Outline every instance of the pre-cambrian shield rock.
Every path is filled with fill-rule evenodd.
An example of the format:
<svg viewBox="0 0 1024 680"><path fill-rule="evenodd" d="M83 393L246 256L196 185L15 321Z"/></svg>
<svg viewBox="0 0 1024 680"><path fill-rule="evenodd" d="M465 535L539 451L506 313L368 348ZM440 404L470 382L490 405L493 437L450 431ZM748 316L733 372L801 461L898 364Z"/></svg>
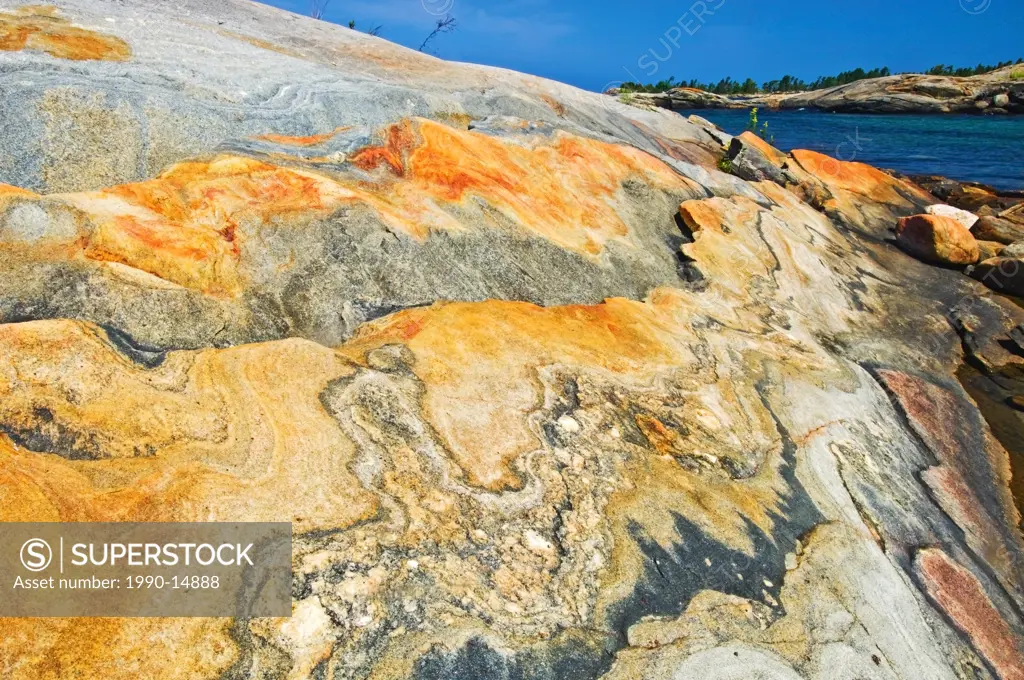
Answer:
<svg viewBox="0 0 1024 680"><path fill-rule="evenodd" d="M110 0L60 0L52 7L26 7L0 1L0 433L0 519L7 521L281 521L293 523L292 617L280 619L0 619L0 676L15 678L733 678L1016 678L1022 655L1021 449L1017 411L1002 411L1022 361L1014 343L1024 311L987 283L912 258L891 243L893 225L938 201L922 189L869 166L798 150L789 156L748 138L768 181L749 182L718 170L722 138L668 111L645 111L550 81L496 69L446 62L358 32L241 0L127 3Z"/></svg>

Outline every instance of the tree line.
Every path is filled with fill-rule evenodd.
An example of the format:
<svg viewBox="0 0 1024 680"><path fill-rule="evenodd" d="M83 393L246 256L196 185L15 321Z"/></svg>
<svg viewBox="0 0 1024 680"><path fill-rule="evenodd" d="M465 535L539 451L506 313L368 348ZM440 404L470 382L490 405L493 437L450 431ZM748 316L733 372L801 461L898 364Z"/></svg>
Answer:
<svg viewBox="0 0 1024 680"><path fill-rule="evenodd" d="M620 92L644 92L655 93L683 87L724 95L783 93L825 89L847 84L861 80L888 76L893 74L888 67L868 69L859 68L842 72L834 76L823 76L809 82L791 75L759 84L751 78L741 81L728 77L716 82L703 83L694 78L689 81L676 81L674 76L656 83L644 84L633 82L623 83L620 87ZM957 68L940 64L928 70L926 74L933 75L968 76L984 74L1015 63L1020 64L1024 63L1024 59L1019 59L1015 62L1007 61L994 65L979 64L975 67Z"/></svg>
<svg viewBox="0 0 1024 680"><path fill-rule="evenodd" d="M1015 64L1024 64L1024 59L1019 59L1015 62L1011 61L999 62L996 66L979 64L977 67L956 68L952 66L940 64L933 67L927 71L927 75L940 75L964 77L979 75L986 73Z"/></svg>

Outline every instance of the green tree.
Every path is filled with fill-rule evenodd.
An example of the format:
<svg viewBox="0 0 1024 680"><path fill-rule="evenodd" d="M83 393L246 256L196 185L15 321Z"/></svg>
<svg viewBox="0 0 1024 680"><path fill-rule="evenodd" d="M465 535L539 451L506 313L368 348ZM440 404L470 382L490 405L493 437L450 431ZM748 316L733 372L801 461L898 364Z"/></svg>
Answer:
<svg viewBox="0 0 1024 680"><path fill-rule="evenodd" d="M866 70L860 67L831 76L821 76L809 83L797 77L788 74L779 79L766 81L759 86L751 77L741 81L727 77L713 83L703 83L696 79L685 81L676 81L674 76L653 84L625 83L619 88L623 92L662 92L678 87L687 87L722 95L769 93L781 93L825 89L845 85L865 79L891 76L893 71L887 66ZM1007 61L994 65L979 64L975 67L956 68L949 65L941 64L934 66L926 72L931 75L944 75L967 76L984 74L1014 64L1024 64L1024 57L1015 62Z"/></svg>

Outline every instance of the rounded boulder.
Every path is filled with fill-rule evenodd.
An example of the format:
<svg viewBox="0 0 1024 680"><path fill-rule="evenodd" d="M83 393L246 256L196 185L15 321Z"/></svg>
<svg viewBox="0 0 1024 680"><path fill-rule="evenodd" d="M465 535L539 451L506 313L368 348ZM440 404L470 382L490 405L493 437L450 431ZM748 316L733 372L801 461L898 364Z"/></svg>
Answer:
<svg viewBox="0 0 1024 680"><path fill-rule="evenodd" d="M937 215L924 214L903 218L897 223L896 236L898 245L908 253L922 260L935 263L954 265L966 265L978 262L980 255L979 245L969 229L955 219Z"/></svg>

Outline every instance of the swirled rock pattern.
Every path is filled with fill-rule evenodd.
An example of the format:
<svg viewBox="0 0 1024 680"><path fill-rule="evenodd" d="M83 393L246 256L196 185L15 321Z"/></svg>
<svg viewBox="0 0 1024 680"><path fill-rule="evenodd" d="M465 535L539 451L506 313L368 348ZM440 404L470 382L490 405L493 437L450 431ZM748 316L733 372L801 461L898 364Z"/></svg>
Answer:
<svg viewBox="0 0 1024 680"><path fill-rule="evenodd" d="M1003 404L1019 373L1021 308L971 278L912 259L892 244L895 222L937 201L920 188L864 165L806 152L759 151L784 183L744 181L716 170L724 149L706 130L666 111L643 111L542 79L435 59L356 32L246 2L63 0L46 9L1 4L0 109L0 492L2 521L288 521L294 523L293 615L285 619L0 619L0 676L16 678L923 678L1018 678L1024 641L1019 416Z"/></svg>

